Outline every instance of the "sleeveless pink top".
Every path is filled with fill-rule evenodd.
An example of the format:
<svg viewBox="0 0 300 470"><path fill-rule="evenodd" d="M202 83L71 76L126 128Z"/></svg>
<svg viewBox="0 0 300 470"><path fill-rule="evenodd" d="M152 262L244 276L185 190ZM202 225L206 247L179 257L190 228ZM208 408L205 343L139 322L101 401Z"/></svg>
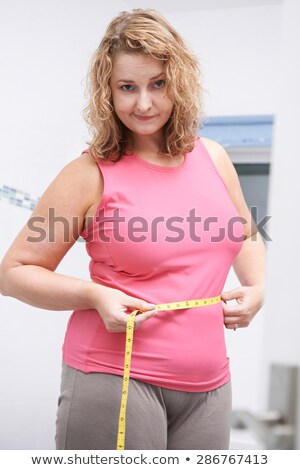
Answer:
<svg viewBox="0 0 300 470"><path fill-rule="evenodd" d="M93 221L82 233L90 259L90 273L91 279L105 286L116 288L130 295L155 304L212 297L221 294L232 262L242 247L244 230L241 219L228 194L225 182L217 171L203 143L197 137L193 151L185 155L185 161L178 167L159 166L144 160L139 156L126 153L118 163L96 159L104 179L104 192ZM209 391L226 383L230 378L229 362L225 345L222 302L214 305L190 309L161 311L141 325L134 333L133 349L131 365L131 377L161 387L192 392ZM84 372L99 372L123 375L125 343L125 333L108 333L97 310L75 310L70 317L63 347L63 359L65 363Z"/></svg>

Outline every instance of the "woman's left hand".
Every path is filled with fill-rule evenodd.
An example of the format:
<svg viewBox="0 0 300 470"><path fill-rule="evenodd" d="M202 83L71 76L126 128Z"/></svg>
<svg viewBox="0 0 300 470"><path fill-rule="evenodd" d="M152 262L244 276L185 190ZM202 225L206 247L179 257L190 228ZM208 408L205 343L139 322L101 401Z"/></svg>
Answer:
<svg viewBox="0 0 300 470"><path fill-rule="evenodd" d="M263 304L263 289L259 285L255 286L241 286L230 291L222 293L221 297L223 306L224 318L224 323L226 328L231 329L243 328L248 326L256 314L261 308ZM230 300L236 300L237 305L232 304L228 305L226 302Z"/></svg>

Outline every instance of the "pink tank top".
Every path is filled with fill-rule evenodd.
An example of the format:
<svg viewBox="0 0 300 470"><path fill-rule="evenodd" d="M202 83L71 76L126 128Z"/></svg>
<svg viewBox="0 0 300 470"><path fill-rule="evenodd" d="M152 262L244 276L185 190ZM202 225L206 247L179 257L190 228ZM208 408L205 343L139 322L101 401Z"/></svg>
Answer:
<svg viewBox="0 0 300 470"><path fill-rule="evenodd" d="M185 155L185 161L178 167L159 166L144 160L139 156L126 153L117 163L96 159L104 179L104 192L93 221L82 233L90 259L90 275L92 280L155 304L212 297L221 294L232 262L242 247L244 230L241 219L228 194L226 186L201 140L196 138L194 149ZM192 392L209 391L226 383L230 378L229 359L226 353L222 303L191 309L161 311L145 322L135 331L131 367L131 377L161 387ZM124 363L125 333L108 333L97 310L75 310L70 317L63 346L63 359L65 363L84 372L100 372L122 375Z"/></svg>

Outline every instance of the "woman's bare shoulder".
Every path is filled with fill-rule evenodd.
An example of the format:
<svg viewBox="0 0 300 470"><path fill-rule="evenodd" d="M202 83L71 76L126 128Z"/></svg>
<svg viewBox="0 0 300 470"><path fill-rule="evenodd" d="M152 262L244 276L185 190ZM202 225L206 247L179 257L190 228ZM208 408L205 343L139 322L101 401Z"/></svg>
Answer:
<svg viewBox="0 0 300 470"><path fill-rule="evenodd" d="M78 183L83 182L83 186L89 180L92 184L95 180L98 184L99 180L99 173L101 173L97 164L96 161L91 158L87 153L83 153L69 162L69 163L65 165L61 171L61 173L64 173L66 177L75 177ZM85 187L86 190L93 188L89 184L89 188Z"/></svg>
<svg viewBox="0 0 300 470"><path fill-rule="evenodd" d="M84 229L87 221L95 211L95 209L98 205L103 193L104 183L103 176L97 162L91 158L89 154L84 153L79 156L68 163L62 170L56 179L56 186L58 186L58 194L60 194L64 187L70 194L71 198L74 202L73 207L73 211L75 214L77 208L78 212L83 219L83 224L82 229ZM51 184L55 185L55 181Z"/></svg>
<svg viewBox="0 0 300 470"><path fill-rule="evenodd" d="M51 184L49 188L57 189L59 195L62 191L68 193L77 199L79 194L80 196L79 200L83 203L81 209L88 209L95 201L99 199L99 194L102 194L103 178L101 172L96 162L87 154L83 153L66 164Z"/></svg>

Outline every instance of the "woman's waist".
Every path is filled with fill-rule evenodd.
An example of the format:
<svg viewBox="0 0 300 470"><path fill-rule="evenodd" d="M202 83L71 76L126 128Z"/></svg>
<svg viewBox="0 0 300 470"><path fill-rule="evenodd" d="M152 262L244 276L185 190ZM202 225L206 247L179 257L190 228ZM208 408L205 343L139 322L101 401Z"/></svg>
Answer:
<svg viewBox="0 0 300 470"><path fill-rule="evenodd" d="M161 353L163 358L165 353L170 356L175 355L178 348L191 355L196 351L217 348L225 342L224 335L224 324L222 303L181 310L172 310L158 311L156 315L143 322L139 328L134 331L133 344L133 354L155 354ZM101 314L96 310L75 310L69 321L66 334L66 340L75 347L88 350L111 351L115 354L118 350L124 357L126 333L112 333L107 331L101 318Z"/></svg>

